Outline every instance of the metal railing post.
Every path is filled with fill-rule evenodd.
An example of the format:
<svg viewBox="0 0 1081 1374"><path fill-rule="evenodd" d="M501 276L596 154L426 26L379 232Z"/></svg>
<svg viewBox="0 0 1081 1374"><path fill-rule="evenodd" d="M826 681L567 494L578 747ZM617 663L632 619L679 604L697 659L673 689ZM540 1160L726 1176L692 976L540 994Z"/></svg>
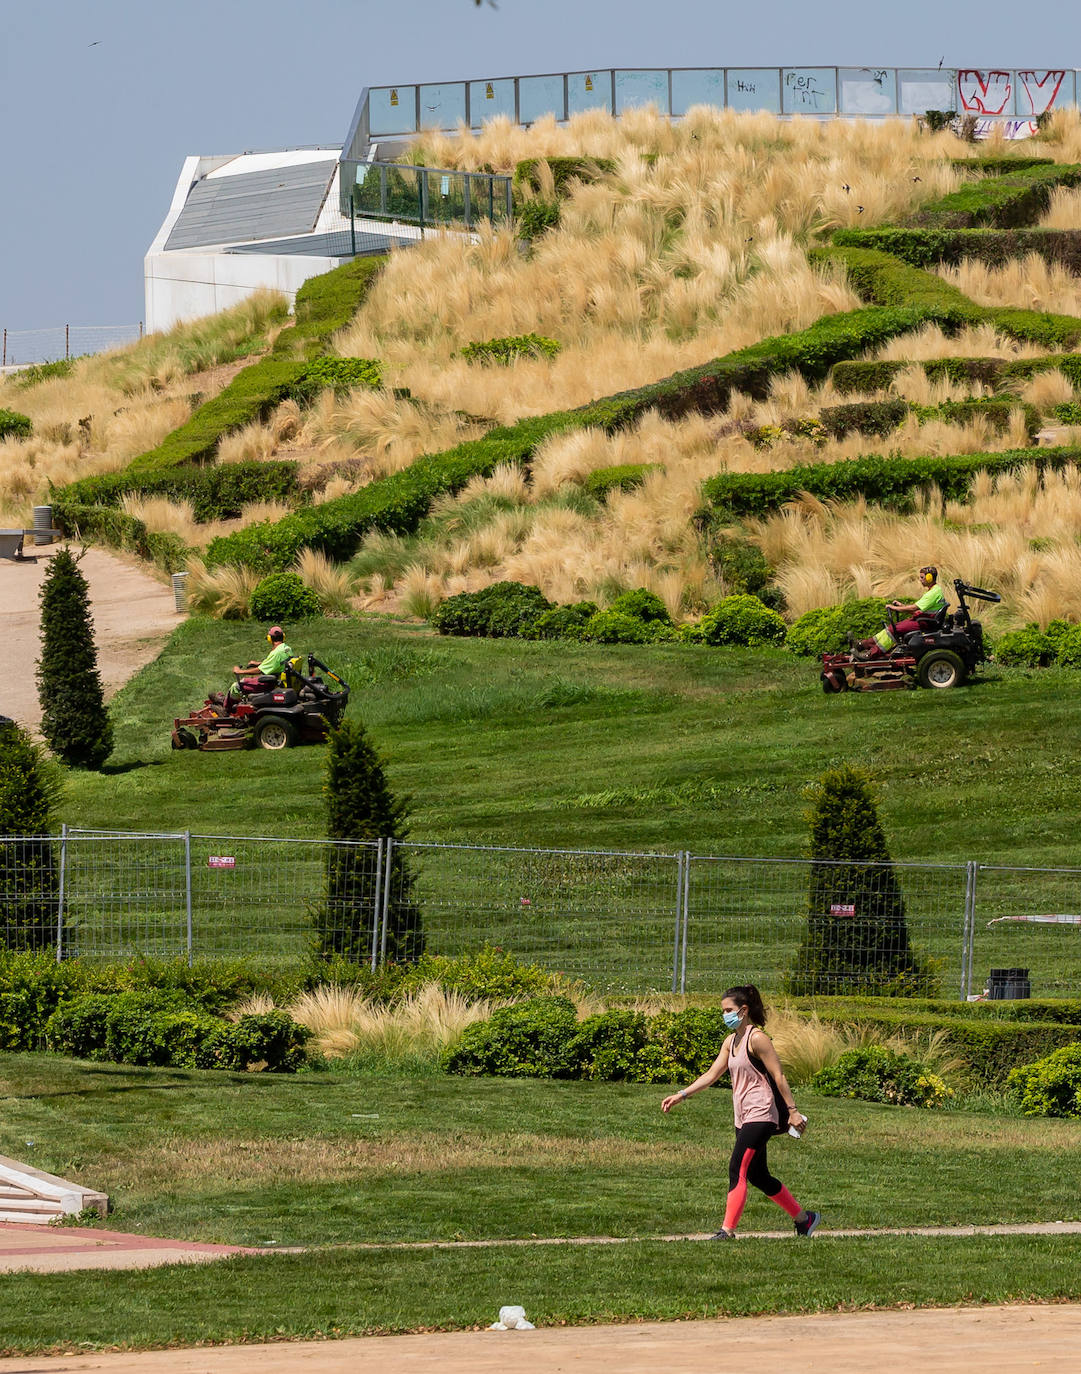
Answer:
<svg viewBox="0 0 1081 1374"><path fill-rule="evenodd" d="M685 995L687 982L687 966L690 888L691 856L689 852L685 852L684 857L683 892L683 925L679 992Z"/></svg>
<svg viewBox="0 0 1081 1374"><path fill-rule="evenodd" d="M379 954L383 883L383 859L384 843L383 838L378 838L377 845L376 877L373 896L372 919L371 957L371 970L373 974L377 971Z"/></svg>
<svg viewBox="0 0 1081 1374"><path fill-rule="evenodd" d="M380 961L385 964L387 951L390 897L393 847L395 842L393 838L387 837L386 842L386 855L384 873L384 885L381 918Z"/></svg>
<svg viewBox="0 0 1081 1374"><path fill-rule="evenodd" d="M185 890L187 963L191 968L193 960L193 928L192 903L191 831L184 831L185 866Z"/></svg>
<svg viewBox="0 0 1081 1374"><path fill-rule="evenodd" d="M56 963L62 962L63 954L63 929L66 889L67 830L67 823L62 823L61 834L61 843L56 936Z"/></svg>
<svg viewBox="0 0 1081 1374"><path fill-rule="evenodd" d="M681 942L681 930L683 918L683 898L684 886L683 879L685 855L684 851L679 851L676 856L677 860L677 872L674 937L673 946L671 988L673 994L678 991Z"/></svg>
<svg viewBox="0 0 1081 1374"><path fill-rule="evenodd" d="M356 210L355 201L351 197L350 204L350 224L351 246L351 256L356 257L356 224L355 226Z"/></svg>
<svg viewBox="0 0 1081 1374"><path fill-rule="evenodd" d="M963 1000L971 993L972 986L976 897L976 888L978 864L969 860L965 865L966 877L964 915L962 938L960 995Z"/></svg>

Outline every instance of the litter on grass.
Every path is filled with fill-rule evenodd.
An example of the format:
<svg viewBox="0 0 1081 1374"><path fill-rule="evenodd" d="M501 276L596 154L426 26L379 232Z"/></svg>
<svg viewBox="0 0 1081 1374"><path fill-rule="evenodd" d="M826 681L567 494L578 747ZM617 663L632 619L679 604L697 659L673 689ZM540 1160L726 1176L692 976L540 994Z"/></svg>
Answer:
<svg viewBox="0 0 1081 1374"><path fill-rule="evenodd" d="M505 1305L500 1308L498 1319L487 1329L494 1330L509 1330L513 1329L526 1330L535 1329L534 1325L526 1319L524 1307L516 1305Z"/></svg>

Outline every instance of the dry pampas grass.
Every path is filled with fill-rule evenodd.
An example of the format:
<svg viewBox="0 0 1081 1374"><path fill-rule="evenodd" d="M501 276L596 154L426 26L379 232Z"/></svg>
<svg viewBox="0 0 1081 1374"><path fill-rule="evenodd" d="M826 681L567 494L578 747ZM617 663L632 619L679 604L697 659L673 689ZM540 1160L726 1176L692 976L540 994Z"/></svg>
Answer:
<svg viewBox="0 0 1081 1374"><path fill-rule="evenodd" d="M957 287L978 304L986 306L1000 306L1075 315L1081 312L1081 282L1060 264L1050 264L1039 255L1031 254L995 268L973 259L964 259L958 266L938 268L939 275Z"/></svg>

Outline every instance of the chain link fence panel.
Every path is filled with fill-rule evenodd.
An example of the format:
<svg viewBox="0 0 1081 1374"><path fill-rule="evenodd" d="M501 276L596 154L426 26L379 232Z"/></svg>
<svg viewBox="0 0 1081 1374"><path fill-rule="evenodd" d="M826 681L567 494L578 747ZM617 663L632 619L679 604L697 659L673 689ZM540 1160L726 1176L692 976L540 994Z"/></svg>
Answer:
<svg viewBox="0 0 1081 1374"><path fill-rule="evenodd" d="M971 934L970 977L966 991L978 996L985 991L1002 996L1024 990L1036 997L1069 997L1081 994L1081 869L1040 869L976 865L974 917Z"/></svg>

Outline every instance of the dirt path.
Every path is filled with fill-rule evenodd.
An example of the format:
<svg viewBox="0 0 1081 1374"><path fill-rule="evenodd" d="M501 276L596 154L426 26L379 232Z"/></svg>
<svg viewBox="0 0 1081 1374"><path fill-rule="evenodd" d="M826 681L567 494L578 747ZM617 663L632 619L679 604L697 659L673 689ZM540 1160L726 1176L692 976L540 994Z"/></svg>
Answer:
<svg viewBox="0 0 1081 1374"><path fill-rule="evenodd" d="M0 1374L64 1374L85 1371L131 1374L277 1374L477 1374L567 1374L687 1374L747 1368L761 1374L826 1371L832 1374L911 1374L914 1369L943 1374L968 1374L977 1369L1076 1371L1081 1347L1081 1306L1072 1304L825 1314L807 1317L749 1318L505 1332L472 1332L207 1348L193 1350L0 1359Z"/></svg>
<svg viewBox="0 0 1081 1374"><path fill-rule="evenodd" d="M170 589L154 579L137 562L99 548L89 548L80 563L89 584L99 667L108 698L127 682L141 667L152 660L179 620ZM0 561L0 643L4 644L7 667L0 693L0 712L36 731L40 718L34 669L40 652L38 595L51 556L60 545L37 549L37 559L18 562Z"/></svg>

